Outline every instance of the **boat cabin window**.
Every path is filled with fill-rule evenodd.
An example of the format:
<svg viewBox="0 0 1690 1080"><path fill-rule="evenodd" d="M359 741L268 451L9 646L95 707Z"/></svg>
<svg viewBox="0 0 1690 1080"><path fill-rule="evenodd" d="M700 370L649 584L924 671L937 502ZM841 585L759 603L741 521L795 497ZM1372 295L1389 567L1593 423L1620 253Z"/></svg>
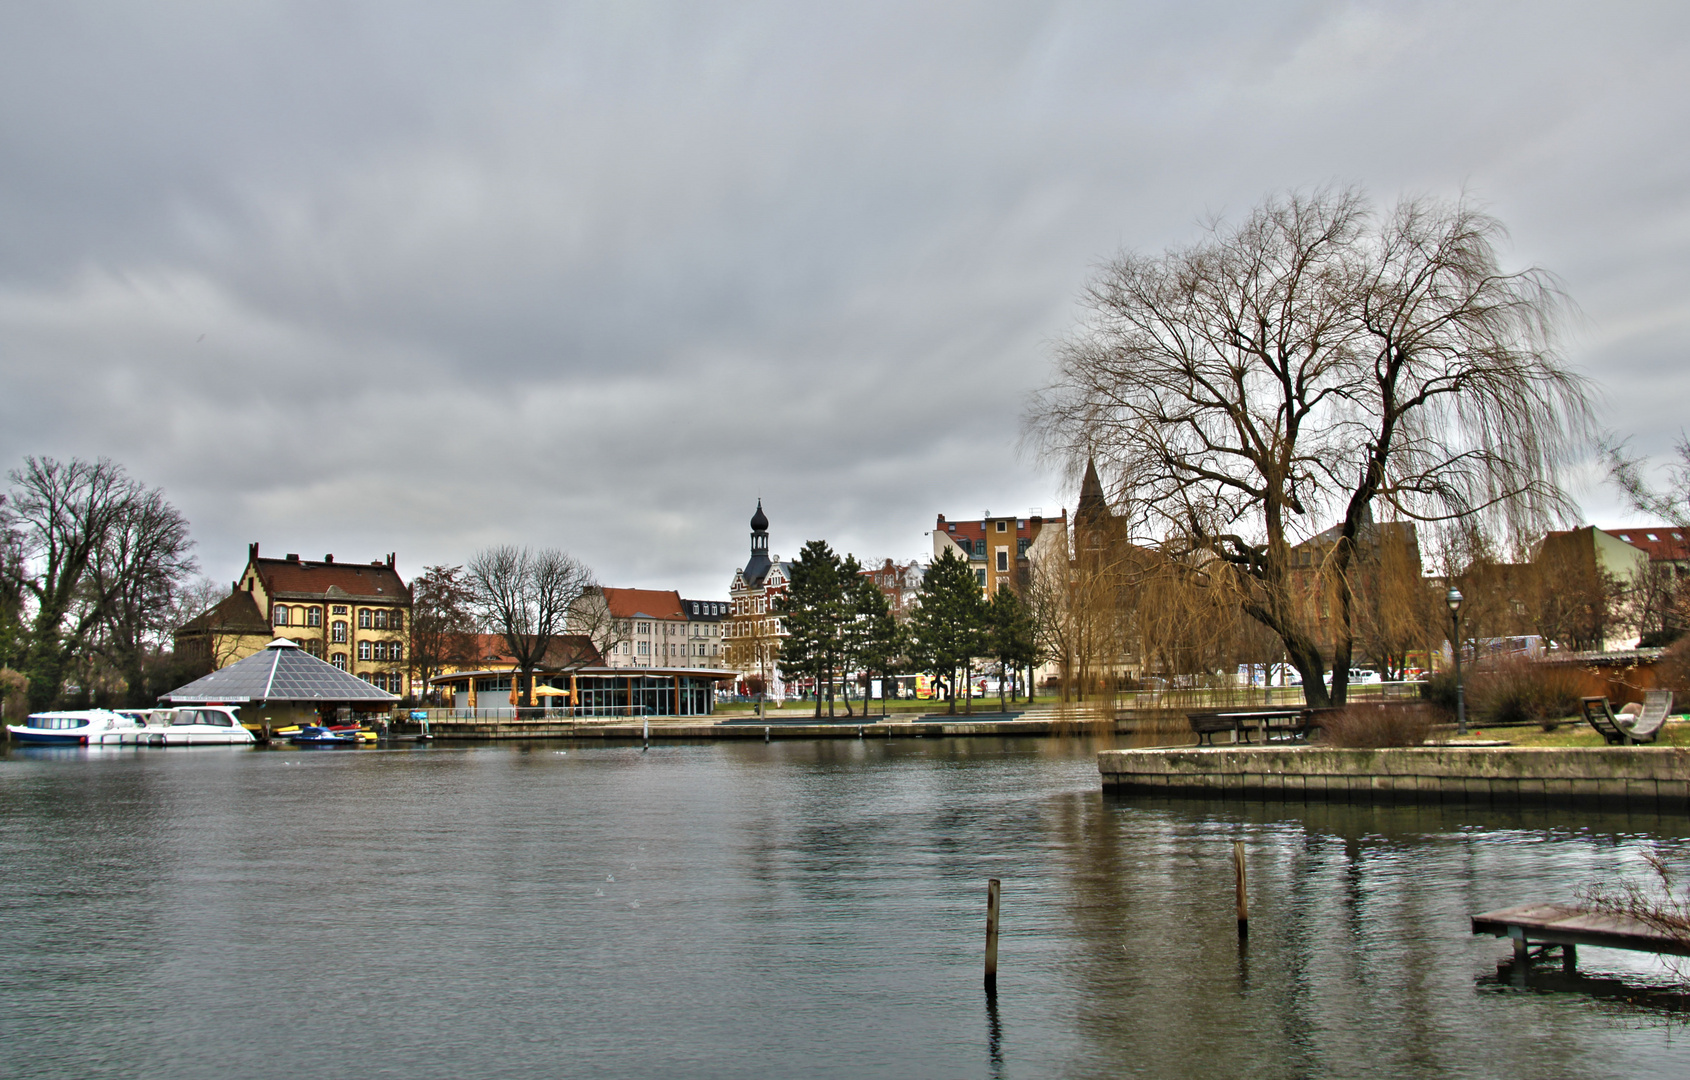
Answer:
<svg viewBox="0 0 1690 1080"><path fill-rule="evenodd" d="M172 721L172 726L200 725L222 727L234 727L233 719L226 713L214 710L204 710L184 709L177 711Z"/></svg>
<svg viewBox="0 0 1690 1080"><path fill-rule="evenodd" d="M88 718L76 716L54 716L39 715L29 717L26 726L40 730L59 730L86 727L90 722Z"/></svg>

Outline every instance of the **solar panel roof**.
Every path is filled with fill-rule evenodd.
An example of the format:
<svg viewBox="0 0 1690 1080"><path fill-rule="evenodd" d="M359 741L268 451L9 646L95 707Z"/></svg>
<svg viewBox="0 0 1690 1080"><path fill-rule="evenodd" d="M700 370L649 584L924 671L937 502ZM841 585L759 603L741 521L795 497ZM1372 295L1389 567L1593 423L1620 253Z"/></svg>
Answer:
<svg viewBox="0 0 1690 1080"><path fill-rule="evenodd" d="M397 696L386 692L305 652L288 639L278 638L262 651L165 694L163 699L174 703L294 701L391 703L399 700Z"/></svg>

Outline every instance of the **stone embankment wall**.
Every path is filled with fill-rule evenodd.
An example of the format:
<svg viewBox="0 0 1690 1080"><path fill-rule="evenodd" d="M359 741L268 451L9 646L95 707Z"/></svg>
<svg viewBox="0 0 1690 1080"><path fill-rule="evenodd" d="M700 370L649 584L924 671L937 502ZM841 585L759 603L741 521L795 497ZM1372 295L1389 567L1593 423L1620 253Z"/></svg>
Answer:
<svg viewBox="0 0 1690 1080"><path fill-rule="evenodd" d="M1566 805L1690 814L1690 749L1661 747L1552 748L1474 748L1428 747L1358 750L1307 747L1229 747L1102 751L1098 760L1104 788L1114 791L1269 801L1393 803L1460 802Z"/></svg>

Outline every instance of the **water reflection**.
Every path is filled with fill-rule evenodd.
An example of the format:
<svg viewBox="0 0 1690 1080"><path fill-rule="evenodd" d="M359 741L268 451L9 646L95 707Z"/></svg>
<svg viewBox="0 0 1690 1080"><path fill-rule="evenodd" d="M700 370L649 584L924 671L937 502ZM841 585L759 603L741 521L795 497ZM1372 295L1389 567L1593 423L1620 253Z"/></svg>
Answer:
<svg viewBox="0 0 1690 1080"><path fill-rule="evenodd" d="M1470 912L1569 895L1578 884L1632 866L1636 844L1684 834L1683 820L1465 808L1253 805L1107 797L1098 790L1093 740L852 740L691 745L446 746L329 754L269 751L0 755L0 1016L9 1075L332 1076L1030 1076L1683 1075L1690 1063L1671 1027L1684 988L1649 957L1581 950L1581 977L1562 988L1553 969L1498 976L1508 945L1467 933ZM981 895L989 878L1003 879L999 987L981 1003ZM1250 879L1250 935L1236 934L1232 843L1245 843Z"/></svg>

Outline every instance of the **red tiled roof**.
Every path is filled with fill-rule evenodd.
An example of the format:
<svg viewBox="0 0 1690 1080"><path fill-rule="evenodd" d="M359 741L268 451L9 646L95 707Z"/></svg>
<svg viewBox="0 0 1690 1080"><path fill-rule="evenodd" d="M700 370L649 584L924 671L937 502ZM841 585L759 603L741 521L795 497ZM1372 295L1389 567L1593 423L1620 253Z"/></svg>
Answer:
<svg viewBox="0 0 1690 1080"><path fill-rule="evenodd" d="M384 564L362 565L354 563L333 563L277 559L261 557L254 561L268 591L273 595L279 593L323 595L332 587L337 587L349 595L390 599L408 603L409 596L404 583L394 568Z"/></svg>
<svg viewBox="0 0 1690 1080"><path fill-rule="evenodd" d="M1673 562L1690 561L1690 530L1672 526L1607 528L1604 531L1647 553L1652 562Z"/></svg>
<svg viewBox="0 0 1690 1080"><path fill-rule="evenodd" d="M637 617L682 620L686 617L677 591L612 588L607 587L602 590L612 617L622 619Z"/></svg>
<svg viewBox="0 0 1690 1080"><path fill-rule="evenodd" d="M976 539L989 536L1010 537L1012 530L1006 530L1001 534L996 532L995 527L987 528L988 521L1009 520L1009 515L980 520L950 522L941 513L936 520L936 530L954 538ZM1056 517L1035 518L1025 515L1015 517L1016 526L1012 534L1018 538L1031 538L1034 534L1034 521L1044 524L1056 522L1065 523L1066 515L1065 509L1062 514Z"/></svg>
<svg viewBox="0 0 1690 1080"><path fill-rule="evenodd" d="M549 668L602 664L603 660L590 638L584 635L557 635L550 644L542 667ZM503 636L498 634L469 634L472 639L472 653L477 663L514 664L516 660L508 654L508 645Z"/></svg>

